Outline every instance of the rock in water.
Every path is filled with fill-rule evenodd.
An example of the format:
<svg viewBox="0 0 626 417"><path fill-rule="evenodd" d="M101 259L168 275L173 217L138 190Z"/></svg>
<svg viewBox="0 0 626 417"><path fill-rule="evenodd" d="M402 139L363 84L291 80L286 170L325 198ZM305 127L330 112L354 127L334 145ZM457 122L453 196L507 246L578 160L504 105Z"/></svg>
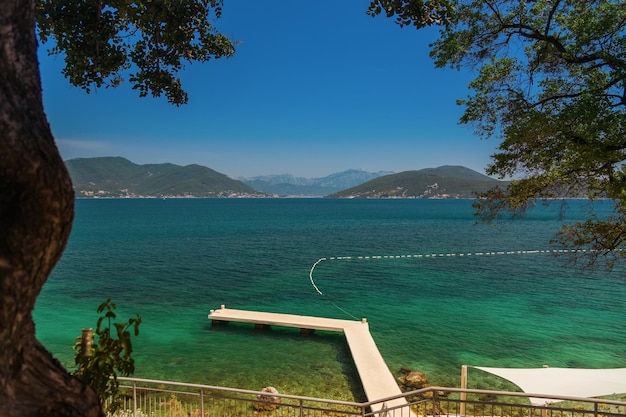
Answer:
<svg viewBox="0 0 626 417"><path fill-rule="evenodd" d="M412 371L404 377L404 381L406 386L413 389L418 389L425 388L428 384L428 379L427 375L421 372L417 371Z"/></svg>
<svg viewBox="0 0 626 417"><path fill-rule="evenodd" d="M424 388L428 386L428 378L426 374L422 372L403 367L400 371L400 375L397 380L400 387L403 391L411 391L420 389Z"/></svg>
<svg viewBox="0 0 626 417"><path fill-rule="evenodd" d="M253 403L253 408L258 411L272 411L276 409L278 405L282 401L280 397L272 394L279 394L278 390L273 387L269 386L262 389L262 393L268 393L268 395L262 394L258 395L257 398L258 402Z"/></svg>

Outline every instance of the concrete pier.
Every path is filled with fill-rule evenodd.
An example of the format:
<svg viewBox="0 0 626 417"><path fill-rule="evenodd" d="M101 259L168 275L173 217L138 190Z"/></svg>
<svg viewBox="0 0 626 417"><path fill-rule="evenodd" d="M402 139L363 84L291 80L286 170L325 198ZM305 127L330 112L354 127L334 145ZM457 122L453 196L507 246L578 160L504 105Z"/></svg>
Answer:
<svg viewBox="0 0 626 417"><path fill-rule="evenodd" d="M366 318L360 321L332 319L317 317L230 309L222 305L220 309L210 311L208 318L214 322L233 322L250 323L256 326L271 326L294 327L306 331L321 330L337 332L343 332L347 341L365 393L369 401L375 401L402 394L397 382L384 361L369 331L369 327ZM389 415L398 416L411 416L405 398L398 398L384 404L389 408L404 406L402 410L389 411ZM382 409L382 404L376 404L372 406L372 411L377 412Z"/></svg>

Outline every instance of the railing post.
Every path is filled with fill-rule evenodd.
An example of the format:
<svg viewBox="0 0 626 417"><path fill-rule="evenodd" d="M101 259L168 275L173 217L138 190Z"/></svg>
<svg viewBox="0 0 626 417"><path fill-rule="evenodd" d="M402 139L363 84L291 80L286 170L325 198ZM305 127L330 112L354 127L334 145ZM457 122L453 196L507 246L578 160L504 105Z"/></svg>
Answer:
<svg viewBox="0 0 626 417"><path fill-rule="evenodd" d="M467 393L468 392L464 391L460 393L460 405L459 412L461 416L465 416L466 414L466 405ZM465 390L467 389L467 365L462 365L461 382L461 388Z"/></svg>
<svg viewBox="0 0 626 417"><path fill-rule="evenodd" d="M201 407L201 417L204 417L204 391L201 387L200 391Z"/></svg>
<svg viewBox="0 0 626 417"><path fill-rule="evenodd" d="M299 401L299 416L302 417L304 416L303 407L303 401L301 398Z"/></svg>
<svg viewBox="0 0 626 417"><path fill-rule="evenodd" d="M133 417L137 417L136 414L137 408L138 410L137 401L137 390L136 381L133 381Z"/></svg>
<svg viewBox="0 0 626 417"><path fill-rule="evenodd" d="M88 356L90 353L92 347L93 341L93 332L92 328L83 328L82 330L81 345L81 352L82 356Z"/></svg>

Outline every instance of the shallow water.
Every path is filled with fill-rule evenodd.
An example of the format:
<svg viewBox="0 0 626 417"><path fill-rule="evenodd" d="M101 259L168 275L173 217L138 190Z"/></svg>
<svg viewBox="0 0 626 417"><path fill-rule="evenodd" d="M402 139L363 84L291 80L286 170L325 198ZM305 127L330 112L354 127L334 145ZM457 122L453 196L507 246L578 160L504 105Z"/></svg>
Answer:
<svg viewBox="0 0 626 417"><path fill-rule="evenodd" d="M547 253L479 256L480 252L549 249L548 240L563 222L584 218L583 202L573 201L563 218L558 207L540 207L522 222L509 221L497 227L475 225L470 200L213 199L77 200L75 226L67 249L38 300L35 315L38 337L65 364L71 365L73 340L84 327L95 327L97 306L109 295L118 303L120 319L139 313L144 320L135 343L136 376L260 390L270 384L285 393L352 400L364 398L343 335L323 332L304 337L294 329L272 329L261 333L247 325L211 326L206 314L222 304L234 308L351 319L365 317L382 354L393 373L403 365L426 372L432 384L459 386L461 365L539 367L543 365L570 367L623 367L626 350L626 281L622 272L584 272ZM324 260L313 271L314 282L324 295L319 294L308 278L313 264L322 257L449 254L457 256ZM505 384L471 369L469 386L497 388Z"/></svg>

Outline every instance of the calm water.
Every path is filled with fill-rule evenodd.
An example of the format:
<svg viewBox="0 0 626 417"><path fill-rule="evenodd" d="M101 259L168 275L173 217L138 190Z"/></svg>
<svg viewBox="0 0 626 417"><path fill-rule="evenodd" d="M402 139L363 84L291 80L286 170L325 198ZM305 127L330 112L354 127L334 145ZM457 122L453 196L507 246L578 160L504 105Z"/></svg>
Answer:
<svg viewBox="0 0 626 417"><path fill-rule="evenodd" d="M313 278L324 295L317 294L309 279L309 271L318 258L342 256L404 255L547 249L550 238L563 222L583 218L582 202L572 202L563 219L558 207L540 207L523 222L510 222L498 227L475 225L470 200L203 199L138 200L77 200L73 233L64 256L39 297L35 314L39 339L65 364L71 365L73 340L84 327L95 327L97 306L109 295L117 302L120 319L139 313L144 320L135 343L136 376L260 390L270 384L283 393L363 400L356 373L343 336L326 332L304 337L291 328L258 332L247 325L211 326L206 314L223 304L232 308L312 315L345 319L366 317L382 354L393 373L403 365L428 373L431 384L459 386L461 365L540 367L544 365L567 367L626 367L626 281L624 271L583 273L562 259L543 254L422 258L327 260L315 267ZM470 387L500 388L499 383L474 370L470 372Z"/></svg>

